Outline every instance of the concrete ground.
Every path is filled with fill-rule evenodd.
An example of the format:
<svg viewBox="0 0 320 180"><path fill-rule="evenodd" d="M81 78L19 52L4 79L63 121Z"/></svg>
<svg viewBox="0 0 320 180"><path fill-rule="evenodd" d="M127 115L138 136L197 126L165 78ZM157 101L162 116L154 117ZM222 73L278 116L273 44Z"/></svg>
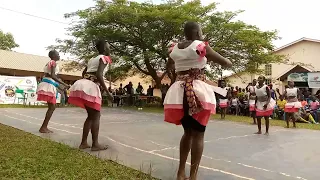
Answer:
<svg viewBox="0 0 320 180"><path fill-rule="evenodd" d="M297 129L285 129L281 127L271 127L269 136L252 134L256 131L256 126L220 121L211 121L208 125L205 136L205 147L199 173L199 180L231 180L235 179L256 180L288 180L292 179L309 180L320 180L320 132L316 131ZM174 179L177 171L179 156L178 145L183 132L182 127L173 125L163 122L163 115L108 108L102 110L100 133L100 141L111 146L107 151L91 153L102 158L112 159L120 163L151 174L156 177L166 180ZM37 133L47 109L29 109L0 109L1 116L0 123L15 127L34 134L67 144L76 148L80 142L82 131L82 125L86 117L85 111L77 108L61 108L56 110L49 124L54 133L45 135Z"/></svg>

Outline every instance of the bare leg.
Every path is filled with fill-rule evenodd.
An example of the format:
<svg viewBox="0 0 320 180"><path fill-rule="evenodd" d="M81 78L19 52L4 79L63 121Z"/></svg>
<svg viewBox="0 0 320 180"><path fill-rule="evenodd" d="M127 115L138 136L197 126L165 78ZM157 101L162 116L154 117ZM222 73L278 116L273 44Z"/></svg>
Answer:
<svg viewBox="0 0 320 180"><path fill-rule="evenodd" d="M94 110L96 109L87 108L87 111L90 111L91 116L92 114L91 127L92 141L92 145L91 150L94 151L106 150L108 147L109 146L100 145L98 142L99 129L100 123L100 111Z"/></svg>
<svg viewBox="0 0 320 180"><path fill-rule="evenodd" d="M91 129L92 120L91 120L92 118L89 113L87 110L88 116L84 123L83 127L83 131L81 143L79 147L79 149L83 149L90 148L90 146L87 142L87 138L89 133Z"/></svg>
<svg viewBox="0 0 320 180"><path fill-rule="evenodd" d="M253 124L256 124L256 115L255 111L251 111L251 115L253 119Z"/></svg>
<svg viewBox="0 0 320 180"><path fill-rule="evenodd" d="M177 180L184 180L186 178L185 171L185 167L188 155L190 151L192 142L192 136L191 131L190 129L186 129L184 132L184 134L181 139L180 144L180 156L179 169L177 175Z"/></svg>
<svg viewBox="0 0 320 180"><path fill-rule="evenodd" d="M191 158L191 163L190 176L190 180L196 180L197 178L197 174L201 159L203 151L204 143L204 132L198 132L193 130L192 133L193 140L192 141Z"/></svg>
<svg viewBox="0 0 320 180"><path fill-rule="evenodd" d="M296 121L295 123L296 119L296 118L292 112L292 117L293 127L296 128Z"/></svg>
<svg viewBox="0 0 320 180"><path fill-rule="evenodd" d="M261 121L262 117L257 117L258 130L259 131L254 134L261 134L262 133L261 130Z"/></svg>
<svg viewBox="0 0 320 180"><path fill-rule="evenodd" d="M285 115L286 119L287 128L289 128L289 122L291 115L291 113L286 113L286 117Z"/></svg>
<svg viewBox="0 0 320 180"><path fill-rule="evenodd" d="M42 125L39 130L40 133L51 133L54 131L49 130L48 127L47 127L50 120L55 109L55 104L49 103L48 104L48 110L47 110L45 118Z"/></svg>
<svg viewBox="0 0 320 180"><path fill-rule="evenodd" d="M264 116L266 128L266 132L265 135L268 135L269 133L269 118L267 115L265 118Z"/></svg>
<svg viewBox="0 0 320 180"><path fill-rule="evenodd" d="M224 108L223 113L223 118L224 120L226 115L227 109L227 108Z"/></svg>

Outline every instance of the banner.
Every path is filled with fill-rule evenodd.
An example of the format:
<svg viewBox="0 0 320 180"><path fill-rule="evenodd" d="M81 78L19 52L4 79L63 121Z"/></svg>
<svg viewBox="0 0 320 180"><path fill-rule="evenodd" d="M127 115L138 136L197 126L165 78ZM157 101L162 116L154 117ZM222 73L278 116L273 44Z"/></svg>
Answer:
<svg viewBox="0 0 320 180"><path fill-rule="evenodd" d="M5 76L0 76L0 104L12 104L14 103L19 104L17 103L22 104L24 100L23 98L26 97L30 97L29 102L35 102L36 98L36 94L37 84L36 77L25 77ZM25 96L24 97L24 93L29 94Z"/></svg>
<svg viewBox="0 0 320 180"><path fill-rule="evenodd" d="M320 73L318 72L311 72L309 73L308 74L308 82L309 88L320 88Z"/></svg>
<svg viewBox="0 0 320 180"><path fill-rule="evenodd" d="M307 82L308 80L308 73L293 73L289 74L287 79L288 81L301 82Z"/></svg>

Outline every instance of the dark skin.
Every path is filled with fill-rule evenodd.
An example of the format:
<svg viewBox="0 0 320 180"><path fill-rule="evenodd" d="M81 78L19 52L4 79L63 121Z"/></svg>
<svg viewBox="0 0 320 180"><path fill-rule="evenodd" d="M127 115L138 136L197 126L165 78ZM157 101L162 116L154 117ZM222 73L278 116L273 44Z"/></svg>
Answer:
<svg viewBox="0 0 320 180"><path fill-rule="evenodd" d="M256 97L256 102L259 101L264 102L266 99L266 103L263 108L265 109L263 110L266 110L268 105L270 102L271 98L271 94L269 88L266 88L266 90L267 96L265 97ZM264 76L260 76L258 79L258 89L262 88L264 86L265 78ZM266 116L264 117L266 126L266 131L265 135L267 135L269 134L268 129L269 131L269 116ZM260 134L262 133L261 128L261 121L262 117L257 117L258 130L259 131L254 134Z"/></svg>
<svg viewBox="0 0 320 180"><path fill-rule="evenodd" d="M254 110L252 113L251 111L251 115L253 119L253 124L257 124L256 121L256 114ZM252 86L256 86L257 82L255 78L252 83ZM254 93L250 92L250 97L253 96L255 96L255 93L253 92Z"/></svg>
<svg viewBox="0 0 320 180"><path fill-rule="evenodd" d="M296 116L295 118L294 113L291 113L287 112L286 119L287 128L289 128L289 120L292 119L294 129L296 126ZM300 97L293 96L287 96L287 92L285 91L283 95L283 96L287 98L287 102L293 102L298 101L298 98ZM294 83L293 81L289 81L288 84L288 88L292 89L293 87L294 89ZM299 96L300 92L298 88L297 92L298 90L297 95Z"/></svg>
<svg viewBox="0 0 320 180"><path fill-rule="evenodd" d="M98 141L99 130L100 122L100 115L101 117L100 111L87 107L85 107L86 110L88 115L87 118L84 123L83 127L83 131L81 143L79 147L81 149L91 148L92 151L97 151L104 150L108 148L108 146L104 145L100 145ZM114 99L113 98L104 82L103 76L103 72L107 65L100 58L98 69L96 73L95 71L95 74L100 84L100 85L107 94L109 99L110 100ZM109 54L109 47L107 43L105 43L102 47L98 48L98 50L99 54L108 56ZM87 138L90 131L91 131L92 137L92 146L88 145Z"/></svg>
<svg viewBox="0 0 320 180"><path fill-rule="evenodd" d="M46 113L45 118L42 125L39 130L40 133L51 133L54 132L48 129L48 124L56 107L55 104L54 104L47 102L48 106L48 109ZM50 74L47 73L43 76L52 78L52 79L60 84L61 84L66 88L68 88L70 86L66 84L60 79L59 79L55 73L56 67L52 67L51 70ZM59 52L55 51L51 54L51 60L58 61L60 60ZM60 89L61 92L65 91L62 89ZM59 86L58 88L60 88Z"/></svg>
<svg viewBox="0 0 320 180"><path fill-rule="evenodd" d="M225 119L227 108L225 107L223 108L221 108L221 119ZM221 88L225 88L226 86L225 82L223 80L221 83ZM228 94L225 96L228 97Z"/></svg>
<svg viewBox="0 0 320 180"><path fill-rule="evenodd" d="M186 180L185 167L189 152L191 151L191 157L190 180L197 180L197 174L202 155L203 151L204 143L204 132L199 132L195 130L191 129L185 129L184 134L181 139L180 144L180 158L179 169L177 175L177 180ZM206 57L208 62L212 62L217 63L225 67L231 67L232 63L227 59L223 57L212 49L208 44L206 47ZM178 43L178 49L184 49L196 40L202 40L202 31L199 25L195 31L195 29L188 35L186 35L186 41ZM170 57L166 67L169 69L174 69L174 62Z"/></svg>

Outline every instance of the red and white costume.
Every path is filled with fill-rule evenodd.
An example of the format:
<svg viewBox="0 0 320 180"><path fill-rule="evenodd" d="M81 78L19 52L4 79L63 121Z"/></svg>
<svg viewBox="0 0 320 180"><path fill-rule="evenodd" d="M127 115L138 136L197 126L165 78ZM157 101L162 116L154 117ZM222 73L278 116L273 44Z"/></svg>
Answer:
<svg viewBox="0 0 320 180"><path fill-rule="evenodd" d="M251 94L254 93L255 93L255 86L251 86L247 87L249 88L249 93L250 91L249 98L249 110L250 112L255 111L255 105L256 107L255 103L255 100L251 99L250 98Z"/></svg>
<svg viewBox="0 0 320 180"><path fill-rule="evenodd" d="M207 63L206 52L206 43L202 41L195 40L187 47L183 49L179 49L177 44L172 47L171 51L170 56L175 63L176 72L183 72L187 71L191 73L184 75L178 75L177 80L169 89L167 93L164 101L164 105L165 121L171 123L178 125L181 125L181 120L184 116L183 104L184 94L185 92L187 97L188 101L187 105L189 106L189 115L199 122L201 125L206 126L211 114L215 114L216 110L216 99L214 91L226 97L227 91L220 88L211 86L205 82L205 75L201 74L198 70L204 69ZM195 100L189 100L195 97Z"/></svg>
<svg viewBox="0 0 320 180"><path fill-rule="evenodd" d="M228 99L226 98L222 98L224 99L219 99L219 104L220 108L224 108L228 107ZM226 87L222 89L226 90L224 91L228 91L227 87Z"/></svg>
<svg viewBox="0 0 320 180"><path fill-rule="evenodd" d="M268 86L266 85L264 85L260 88L259 89L257 85L255 88L255 92L258 100L257 99L256 106L256 116L259 117L271 116L273 113L274 108L276 104L275 100L272 98L270 98L270 100L269 104L268 104L266 109L264 109L264 107L267 102L268 101L259 101L259 98L262 97L267 97L267 90Z"/></svg>
<svg viewBox="0 0 320 180"><path fill-rule="evenodd" d="M294 112L298 112L299 110L302 106L301 102L299 102L297 98L298 92L298 88L286 88L286 94L287 98L290 97L295 97L296 101L292 102L288 102L287 100L287 104L286 102L285 107L284 111L289 113Z"/></svg>
<svg viewBox="0 0 320 180"><path fill-rule="evenodd" d="M96 110L99 111L101 110L102 98L100 89L97 78L94 74L97 72L99 66L100 60L101 59L105 65L106 63L107 65L104 71L108 70L109 64L111 64L111 60L109 56L100 55L96 57L91 59L90 59L87 66L87 70L85 75L84 78L77 81L73 84L69 90L70 90L70 94L68 100L69 103L78 106L82 108L88 107Z"/></svg>
<svg viewBox="0 0 320 180"><path fill-rule="evenodd" d="M38 84L37 91L36 90L37 96L37 101L44 101L52 104L56 104L57 90L57 86L58 88L59 84L49 77L43 77L42 82ZM46 65L44 68L44 73L47 74L51 74L52 67L53 68L55 68L55 74L57 75L59 72L59 67L54 60L50 60Z"/></svg>

